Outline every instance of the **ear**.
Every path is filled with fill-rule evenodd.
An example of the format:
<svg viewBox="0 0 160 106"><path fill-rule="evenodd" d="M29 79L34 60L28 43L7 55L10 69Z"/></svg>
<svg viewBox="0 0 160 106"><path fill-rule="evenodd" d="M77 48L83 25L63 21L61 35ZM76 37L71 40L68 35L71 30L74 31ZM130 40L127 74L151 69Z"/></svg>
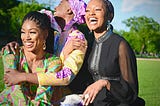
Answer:
<svg viewBox="0 0 160 106"><path fill-rule="evenodd" d="M67 8L67 14L73 14L73 12L70 7L68 10Z"/></svg>

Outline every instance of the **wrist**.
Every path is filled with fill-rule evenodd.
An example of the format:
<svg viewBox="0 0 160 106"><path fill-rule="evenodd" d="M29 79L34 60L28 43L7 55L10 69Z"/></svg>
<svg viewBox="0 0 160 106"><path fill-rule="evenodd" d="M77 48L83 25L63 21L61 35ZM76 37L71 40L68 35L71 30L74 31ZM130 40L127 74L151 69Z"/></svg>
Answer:
<svg viewBox="0 0 160 106"><path fill-rule="evenodd" d="M27 82L27 77L26 73L22 73L22 82Z"/></svg>
<svg viewBox="0 0 160 106"><path fill-rule="evenodd" d="M107 83L105 87L109 90L110 90L110 83L107 79L106 81Z"/></svg>
<svg viewBox="0 0 160 106"><path fill-rule="evenodd" d="M101 80L102 86L108 88L106 89L110 90L110 82L107 80Z"/></svg>

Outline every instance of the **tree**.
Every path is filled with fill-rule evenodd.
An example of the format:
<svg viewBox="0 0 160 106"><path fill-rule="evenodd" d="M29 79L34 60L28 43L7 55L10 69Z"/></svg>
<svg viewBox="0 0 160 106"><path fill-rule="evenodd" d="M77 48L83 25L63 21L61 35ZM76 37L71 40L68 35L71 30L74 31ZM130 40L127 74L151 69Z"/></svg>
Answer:
<svg viewBox="0 0 160 106"><path fill-rule="evenodd" d="M21 24L22 24L22 20L26 13L30 12L31 11L37 11L45 7L42 7L44 6L36 3L29 4L31 3L20 3L18 6L13 8L9 9L9 13L11 17L10 18L10 31L12 34L13 35L17 37L21 36L20 35L19 32Z"/></svg>
<svg viewBox="0 0 160 106"><path fill-rule="evenodd" d="M144 16L140 16L142 17L132 17L122 22L126 24L126 26L130 28L129 34L128 35L130 36L129 39L132 44L132 45L136 51L140 52L140 54L145 53L143 52L152 53L150 52L154 53L158 53L160 50L160 44L158 43L160 39L160 24L152 19L153 18L148 18Z"/></svg>
<svg viewBox="0 0 160 106"><path fill-rule="evenodd" d="M2 0L0 4L0 21L1 19L0 24L0 32L4 34L0 34L3 35L4 35L8 33L9 27L9 22L8 22L10 15L8 13L8 9L10 9L18 5L20 2L16 0Z"/></svg>

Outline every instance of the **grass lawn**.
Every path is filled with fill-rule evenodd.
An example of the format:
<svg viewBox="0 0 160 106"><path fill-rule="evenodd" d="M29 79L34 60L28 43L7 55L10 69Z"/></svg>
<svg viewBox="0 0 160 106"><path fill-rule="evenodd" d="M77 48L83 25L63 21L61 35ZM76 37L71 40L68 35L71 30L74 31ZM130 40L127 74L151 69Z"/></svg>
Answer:
<svg viewBox="0 0 160 106"><path fill-rule="evenodd" d="M146 106L160 106L160 100L159 102L160 96L160 89L159 85L160 79L160 61L158 60L138 60L137 62L138 66L138 70L139 86L139 96L143 98L145 100L146 104ZM0 91L2 91L4 87L3 78L3 66L2 61L0 56Z"/></svg>
<svg viewBox="0 0 160 106"><path fill-rule="evenodd" d="M145 98L146 106L160 106L160 61L156 60L158 61L152 60L139 60L137 61L138 63L138 71L139 77L138 75L139 81L139 96L143 98L144 100Z"/></svg>

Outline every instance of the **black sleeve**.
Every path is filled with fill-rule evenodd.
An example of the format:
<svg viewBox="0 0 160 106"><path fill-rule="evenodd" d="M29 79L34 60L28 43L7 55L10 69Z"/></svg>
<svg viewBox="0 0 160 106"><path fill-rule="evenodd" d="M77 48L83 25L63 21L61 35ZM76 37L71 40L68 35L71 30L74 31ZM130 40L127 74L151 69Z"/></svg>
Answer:
<svg viewBox="0 0 160 106"><path fill-rule="evenodd" d="M111 85L110 90L114 97L120 101L120 102L129 103L133 102L137 97L138 93L138 86L137 71L137 67L136 58L133 51L132 50L127 42L123 41L121 41L119 48L119 64L121 72L121 76L120 81L110 81Z"/></svg>

